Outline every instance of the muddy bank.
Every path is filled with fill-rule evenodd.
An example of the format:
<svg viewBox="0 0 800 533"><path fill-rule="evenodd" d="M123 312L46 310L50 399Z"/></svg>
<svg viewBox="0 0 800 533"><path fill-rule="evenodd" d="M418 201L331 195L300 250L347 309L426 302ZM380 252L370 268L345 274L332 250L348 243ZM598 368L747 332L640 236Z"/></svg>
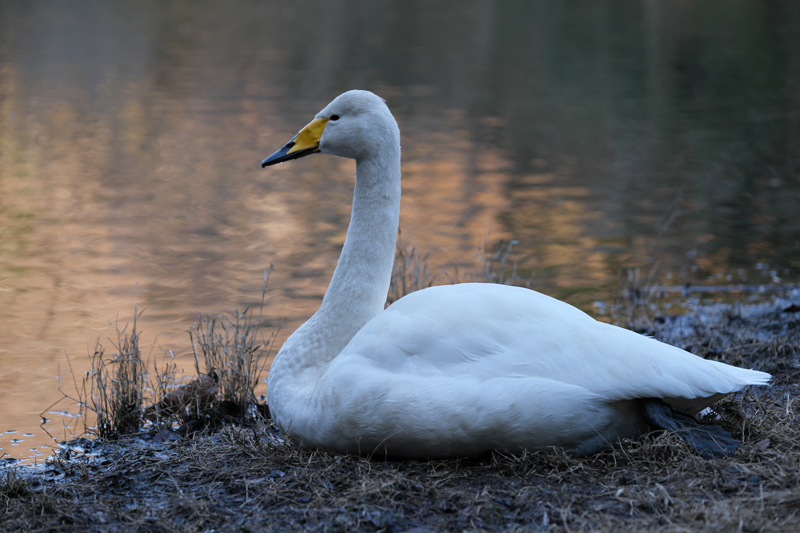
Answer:
<svg viewBox="0 0 800 533"><path fill-rule="evenodd" d="M379 461L304 451L286 442L267 421L244 427L227 426L213 434L177 439L131 438L123 442L100 445L91 441L80 442L84 449L66 449L38 468L6 466L0 474L0 530L14 531L434 531L691 530L796 531L800 518L800 434L796 409L800 368L800 315L795 300L775 300L768 305L718 306L696 307L684 315L670 318L656 313L648 316L649 333L706 357L774 373L776 383L770 388L750 389L720 402L705 418L726 428L744 443L730 458L705 460L690 451L674 434L654 433L623 443L619 449L587 458L570 458L557 451L512 456L497 454L477 460L433 461Z"/></svg>

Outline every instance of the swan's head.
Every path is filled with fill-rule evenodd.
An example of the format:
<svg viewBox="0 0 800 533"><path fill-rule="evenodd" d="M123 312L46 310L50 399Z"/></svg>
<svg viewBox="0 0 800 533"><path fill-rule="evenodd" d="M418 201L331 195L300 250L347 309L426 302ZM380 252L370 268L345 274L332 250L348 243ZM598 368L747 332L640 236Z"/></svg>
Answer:
<svg viewBox="0 0 800 533"><path fill-rule="evenodd" d="M384 100L371 92L362 90L352 90L340 95L316 115L315 119L304 128L283 147L261 163L263 167L302 157L314 153L325 153L359 160L367 158L378 153L387 146L399 146L399 129Z"/></svg>

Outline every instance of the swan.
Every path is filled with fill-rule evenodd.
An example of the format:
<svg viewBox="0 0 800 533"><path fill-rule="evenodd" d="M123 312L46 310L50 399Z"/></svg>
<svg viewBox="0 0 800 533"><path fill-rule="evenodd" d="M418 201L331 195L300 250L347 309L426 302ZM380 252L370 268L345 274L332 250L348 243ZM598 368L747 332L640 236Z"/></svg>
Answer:
<svg viewBox="0 0 800 533"><path fill-rule="evenodd" d="M652 428L683 429L696 437L686 439L705 457L732 451L738 443L726 431L704 433L691 416L727 394L771 381L770 374L706 360L670 345L594 319L573 306L529 289L495 284L473 283L431 287L409 294L384 310L396 247L401 197L401 155L399 127L384 100L369 91L351 90L337 97L281 149L262 161L262 168L318 152L356 159L356 178L351 219L343 249L319 310L289 337L277 354L268 375L268 403L273 421L282 432L305 447L340 453L426 459L482 455L493 450L518 451L559 447L574 455L589 455L610 447L620 439L636 437Z"/></svg>

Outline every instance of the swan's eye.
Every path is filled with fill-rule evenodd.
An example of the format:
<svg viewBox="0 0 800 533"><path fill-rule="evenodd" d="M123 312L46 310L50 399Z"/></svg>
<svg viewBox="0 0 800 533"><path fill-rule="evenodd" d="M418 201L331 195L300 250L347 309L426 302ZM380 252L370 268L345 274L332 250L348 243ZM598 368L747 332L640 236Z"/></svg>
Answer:
<svg viewBox="0 0 800 533"><path fill-rule="evenodd" d="M331 114L330 120L333 121L339 120L340 116L336 114L332 115Z"/></svg>

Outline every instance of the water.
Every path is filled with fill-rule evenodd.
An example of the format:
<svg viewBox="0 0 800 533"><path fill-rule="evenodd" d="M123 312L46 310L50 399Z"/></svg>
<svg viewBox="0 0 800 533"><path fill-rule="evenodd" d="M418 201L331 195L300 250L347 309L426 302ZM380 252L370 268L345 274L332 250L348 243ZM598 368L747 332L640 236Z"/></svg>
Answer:
<svg viewBox="0 0 800 533"><path fill-rule="evenodd" d="M534 287L591 311L593 302L609 299L618 289L621 268L641 267L657 284L780 284L799 280L800 247L800 3L735 1L405 2L375 1L182 3L178 2L0 2L0 423L0 453L27 458L52 441L38 426L42 412L54 437L69 436L59 412L75 410L68 402L50 407L60 396L58 377L67 371L67 353L79 378L96 339L110 347L111 322L128 323L137 299L144 342L156 356L173 349L182 367L191 372L187 331L197 311L218 313L259 303L264 268L275 265L264 313L271 328L284 321L283 338L318 307L346 234L355 164L320 155L262 171L259 162L283 144L335 95L350 88L369 88L386 98L403 131L404 191L401 224L403 241L431 250L432 270L470 265L491 227L491 242L516 238L515 256L522 276L534 275ZM73 394L70 375L61 388Z"/></svg>

